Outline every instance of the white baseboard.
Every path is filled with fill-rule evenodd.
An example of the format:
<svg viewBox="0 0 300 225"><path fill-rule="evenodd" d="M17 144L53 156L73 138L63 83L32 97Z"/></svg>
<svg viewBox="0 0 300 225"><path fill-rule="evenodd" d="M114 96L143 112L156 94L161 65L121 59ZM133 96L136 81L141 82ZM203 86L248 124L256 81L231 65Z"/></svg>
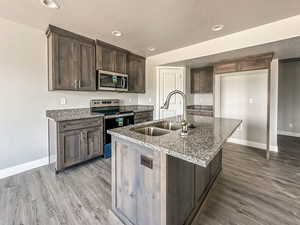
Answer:
<svg viewBox="0 0 300 225"><path fill-rule="evenodd" d="M281 135L289 136L296 137L300 137L300 133L297 133L288 131L278 130L278 134Z"/></svg>
<svg viewBox="0 0 300 225"><path fill-rule="evenodd" d="M246 140L243 140L235 138L230 138L226 141L228 142L237 144L251 147L259 149L266 150L266 144L262 143L255 142ZM278 146L270 146L270 151L274 152L278 152Z"/></svg>
<svg viewBox="0 0 300 225"><path fill-rule="evenodd" d="M48 165L49 161L48 157L44 157L46 158L43 158L33 161L22 164L12 167L7 168L0 170L0 179L1 179L18 174L29 170L43 166Z"/></svg>

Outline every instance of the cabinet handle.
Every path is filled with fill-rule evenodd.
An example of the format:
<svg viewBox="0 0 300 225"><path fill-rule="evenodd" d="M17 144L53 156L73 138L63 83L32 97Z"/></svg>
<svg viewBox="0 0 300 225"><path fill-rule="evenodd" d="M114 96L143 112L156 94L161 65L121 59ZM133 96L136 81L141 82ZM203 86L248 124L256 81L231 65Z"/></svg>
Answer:
<svg viewBox="0 0 300 225"><path fill-rule="evenodd" d="M81 80L79 80L78 83L78 87L81 88Z"/></svg>
<svg viewBox="0 0 300 225"><path fill-rule="evenodd" d="M153 169L153 159L150 158L146 156L142 155L141 156L141 165L142 165L150 169Z"/></svg>
<svg viewBox="0 0 300 225"><path fill-rule="evenodd" d="M75 80L74 82L75 90L77 87L77 80Z"/></svg>

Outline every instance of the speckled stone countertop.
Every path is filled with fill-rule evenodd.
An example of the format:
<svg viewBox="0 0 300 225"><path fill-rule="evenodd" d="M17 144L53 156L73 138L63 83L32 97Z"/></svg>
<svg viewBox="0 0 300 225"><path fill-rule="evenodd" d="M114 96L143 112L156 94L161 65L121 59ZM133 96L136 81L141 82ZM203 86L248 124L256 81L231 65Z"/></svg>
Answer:
<svg viewBox="0 0 300 225"><path fill-rule="evenodd" d="M47 110L46 113L46 117L47 117L56 121L65 121L70 120L83 119L99 117L104 117L104 114L102 114L96 113L98 114L91 113L90 108L73 108L75 109L70 109L52 110Z"/></svg>
<svg viewBox="0 0 300 225"><path fill-rule="evenodd" d="M134 143L139 144L148 148L166 153L167 154L204 167L207 167L217 154L226 141L238 127L242 121L240 120L218 118L197 116L188 116L188 121L196 127L189 130L189 135L185 137L181 137L180 134L181 130L174 131L170 131L170 133L160 136L149 136L135 132L131 129L145 127L153 125L160 121L153 121L131 126L109 130L108 133L116 137L121 138ZM178 121L177 118L170 118L169 121Z"/></svg>
<svg viewBox="0 0 300 225"><path fill-rule="evenodd" d="M96 113L91 113L90 108L76 108L72 109L68 109L52 110L47 110L46 113L46 117L47 117L56 121L63 121L80 119L93 118L98 117L102 117L105 115L103 114ZM155 110L153 106L145 105L129 105L127 106L121 106L120 109L122 111L132 111L137 113L138 112L151 111Z"/></svg>

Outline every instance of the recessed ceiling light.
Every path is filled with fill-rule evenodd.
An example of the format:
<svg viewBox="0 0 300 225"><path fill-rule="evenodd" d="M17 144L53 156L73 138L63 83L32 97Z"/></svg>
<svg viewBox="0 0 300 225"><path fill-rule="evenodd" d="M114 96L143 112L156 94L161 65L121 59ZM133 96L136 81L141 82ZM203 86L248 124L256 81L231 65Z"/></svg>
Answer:
<svg viewBox="0 0 300 225"><path fill-rule="evenodd" d="M116 30L114 31L112 31L112 35L119 37L123 35L122 34L120 31Z"/></svg>
<svg viewBox="0 0 300 225"><path fill-rule="evenodd" d="M155 51L157 49L153 47L148 47L148 50L151 51Z"/></svg>
<svg viewBox="0 0 300 225"><path fill-rule="evenodd" d="M59 3L55 0L41 0L42 4L47 7L53 9L59 9L60 7Z"/></svg>
<svg viewBox="0 0 300 225"><path fill-rule="evenodd" d="M213 31L219 31L223 29L224 27L224 25L222 24L216 24L218 25L214 25L212 28Z"/></svg>

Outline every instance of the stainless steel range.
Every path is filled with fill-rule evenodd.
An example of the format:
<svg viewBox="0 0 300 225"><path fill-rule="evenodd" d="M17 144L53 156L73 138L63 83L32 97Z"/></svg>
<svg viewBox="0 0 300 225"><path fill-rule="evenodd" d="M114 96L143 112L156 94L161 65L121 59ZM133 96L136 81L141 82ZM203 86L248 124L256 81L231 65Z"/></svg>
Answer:
<svg viewBox="0 0 300 225"><path fill-rule="evenodd" d="M108 133L107 135L107 130L115 128L122 127L132 124L134 124L134 113L135 112L131 111L124 110L124 108L120 106L120 100L118 99L104 99L100 100L91 100L90 104L91 112L94 113L99 113L104 114L105 121L104 134L104 149L105 153L109 152L111 152L111 137Z"/></svg>

